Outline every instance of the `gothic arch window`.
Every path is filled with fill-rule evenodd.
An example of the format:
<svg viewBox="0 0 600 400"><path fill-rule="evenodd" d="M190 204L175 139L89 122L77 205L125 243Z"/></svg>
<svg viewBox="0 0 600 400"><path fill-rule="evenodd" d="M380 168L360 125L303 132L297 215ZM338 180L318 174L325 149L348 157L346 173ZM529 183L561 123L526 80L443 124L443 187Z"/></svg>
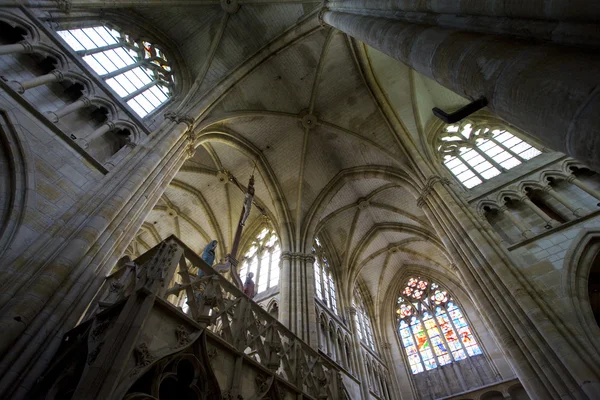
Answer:
<svg viewBox="0 0 600 400"><path fill-rule="evenodd" d="M479 123L467 121L460 124L446 125L436 138L436 146L439 156L447 169L467 188L472 188L542 153L541 151L515 136L503 128L491 126L483 122Z"/></svg>
<svg viewBox="0 0 600 400"><path fill-rule="evenodd" d="M312 250L315 257L314 267L315 281L315 295L320 300L330 309L338 315L336 291L335 285L331 268L323 248L319 239L315 237L313 248Z"/></svg>
<svg viewBox="0 0 600 400"><path fill-rule="evenodd" d="M136 39L129 35L106 25L99 25L91 27L63 30L57 32L65 41L140 117L145 117L163 104L171 97L174 86L174 79L170 64L165 54L153 44L144 40Z"/></svg>
<svg viewBox="0 0 600 400"><path fill-rule="evenodd" d="M240 277L243 282L250 271L254 274L254 280L257 294L265 291L278 285L280 269L279 266L281 253L281 249L279 239L273 229L265 227L259 233L251 243L248 250L243 256L240 271Z"/></svg>
<svg viewBox="0 0 600 400"><path fill-rule="evenodd" d="M448 292L437 284L419 277L411 277L407 282L397 301L396 315L398 324L398 330L412 373L416 374L471 357L483 354L462 312Z"/></svg>
<svg viewBox="0 0 600 400"><path fill-rule="evenodd" d="M372 327L371 322L367 310L360 288L356 284L354 293L353 306L356 310L355 319L360 340L368 346L371 350L375 351L375 345L373 335Z"/></svg>

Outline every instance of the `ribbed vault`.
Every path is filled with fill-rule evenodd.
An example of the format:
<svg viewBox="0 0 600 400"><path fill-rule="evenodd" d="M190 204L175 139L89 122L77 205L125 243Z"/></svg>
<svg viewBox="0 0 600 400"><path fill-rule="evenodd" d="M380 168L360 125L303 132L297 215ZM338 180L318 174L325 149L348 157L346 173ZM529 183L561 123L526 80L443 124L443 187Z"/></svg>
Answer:
<svg viewBox="0 0 600 400"><path fill-rule="evenodd" d="M131 253L142 252L170 234L175 234L199 253L212 238L219 241L218 258L229 252L243 200L243 190L224 179L227 170L244 186L254 170L256 181L256 202L264 212L253 208L242 243L264 223L271 223L281 237L284 250L308 252L315 234L321 236L334 254L337 279L346 285L344 292L352 294L354 283L359 277L371 294L376 310L381 306L389 285L405 265L424 265L447 268L448 259L438 238L417 203L418 186L398 136L407 133L415 135L426 122L427 113L421 110L440 101L443 106L462 99L444 95L438 100L432 93L432 83L399 65L394 76L377 72L390 70L390 61L380 54L351 42L343 33L314 25L315 13L308 15L317 3L257 4L242 5L238 13L228 14L215 5L185 9L175 7L167 12L157 7L136 9L137 13L160 26L179 46L196 78L190 102L201 115L196 130L196 154L187 160L149 216L129 249ZM394 107L396 122L385 115L368 76L376 76L377 89L387 88L387 105ZM308 20L315 28L300 29Z"/></svg>

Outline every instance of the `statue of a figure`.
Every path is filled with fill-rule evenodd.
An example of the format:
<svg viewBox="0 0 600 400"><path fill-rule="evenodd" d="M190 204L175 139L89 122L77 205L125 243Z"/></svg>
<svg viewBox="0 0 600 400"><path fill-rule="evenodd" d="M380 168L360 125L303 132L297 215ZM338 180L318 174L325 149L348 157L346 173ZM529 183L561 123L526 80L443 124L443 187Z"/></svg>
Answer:
<svg viewBox="0 0 600 400"><path fill-rule="evenodd" d="M254 186L254 176L252 175L250 179L250 183L248 186L247 193L245 194L244 207L244 213L240 223L241 226L244 226L246 221L248 218L250 214L251 209L255 191Z"/></svg>
<svg viewBox="0 0 600 400"><path fill-rule="evenodd" d="M243 286L243 291L250 299L254 298L255 294L255 284L253 280L252 279L254 275L252 272L248 272L246 280Z"/></svg>
<svg viewBox="0 0 600 400"><path fill-rule="evenodd" d="M204 261L211 267L212 267L215 259L215 252L217 245L217 240L213 240L208 244L206 246L203 252L201 257L203 261ZM201 276L205 273L200 269L197 276Z"/></svg>

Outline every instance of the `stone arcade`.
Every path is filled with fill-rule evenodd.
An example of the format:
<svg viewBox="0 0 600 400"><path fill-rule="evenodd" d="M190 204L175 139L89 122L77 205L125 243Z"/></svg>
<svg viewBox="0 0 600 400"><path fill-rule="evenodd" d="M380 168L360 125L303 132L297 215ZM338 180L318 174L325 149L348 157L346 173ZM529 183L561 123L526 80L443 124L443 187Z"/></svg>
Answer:
<svg viewBox="0 0 600 400"><path fill-rule="evenodd" d="M456 400L600 399L600 71L600 4L586 0L309 1L297 0L0 0L0 399L301 399ZM475 101L488 105L449 125L434 116L433 107L450 114ZM211 241L217 240L213 269L200 256Z"/></svg>

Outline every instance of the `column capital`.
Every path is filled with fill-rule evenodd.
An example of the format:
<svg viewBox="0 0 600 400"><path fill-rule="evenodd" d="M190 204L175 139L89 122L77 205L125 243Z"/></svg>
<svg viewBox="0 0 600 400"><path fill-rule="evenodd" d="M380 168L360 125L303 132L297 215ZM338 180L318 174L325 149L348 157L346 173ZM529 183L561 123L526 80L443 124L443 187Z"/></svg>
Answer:
<svg viewBox="0 0 600 400"><path fill-rule="evenodd" d="M307 261L311 263L315 263L315 258L314 254L310 253L307 253L295 252L286 251L281 253L281 258L285 260L296 260Z"/></svg>
<svg viewBox="0 0 600 400"><path fill-rule="evenodd" d="M542 187L544 188L542 189L544 193L549 193L555 190L554 189L554 188L548 184Z"/></svg>
<svg viewBox="0 0 600 400"><path fill-rule="evenodd" d="M579 179L573 174L569 174L566 178L565 180L569 183L573 183L575 181Z"/></svg>
<svg viewBox="0 0 600 400"><path fill-rule="evenodd" d="M34 51L34 47L33 43L28 40L25 40L18 43L18 44L22 45L26 53L30 53Z"/></svg>
<svg viewBox="0 0 600 400"><path fill-rule="evenodd" d="M440 183L447 186L451 184L450 180L448 178L437 175L430 175L427 179L418 199L417 200L417 207L423 208L426 204L426 200L433 190L433 188L436 183Z"/></svg>
<svg viewBox="0 0 600 400"><path fill-rule="evenodd" d="M72 6L72 1L70 0L55 0L57 4L57 7L62 11L66 13L70 13Z"/></svg>
<svg viewBox="0 0 600 400"><path fill-rule="evenodd" d="M353 317L357 314L357 311L355 307L351 306L345 308L345 311Z"/></svg>
<svg viewBox="0 0 600 400"><path fill-rule="evenodd" d="M64 75L62 71L56 69L50 72L53 76L55 76L57 82L62 82L64 79Z"/></svg>

